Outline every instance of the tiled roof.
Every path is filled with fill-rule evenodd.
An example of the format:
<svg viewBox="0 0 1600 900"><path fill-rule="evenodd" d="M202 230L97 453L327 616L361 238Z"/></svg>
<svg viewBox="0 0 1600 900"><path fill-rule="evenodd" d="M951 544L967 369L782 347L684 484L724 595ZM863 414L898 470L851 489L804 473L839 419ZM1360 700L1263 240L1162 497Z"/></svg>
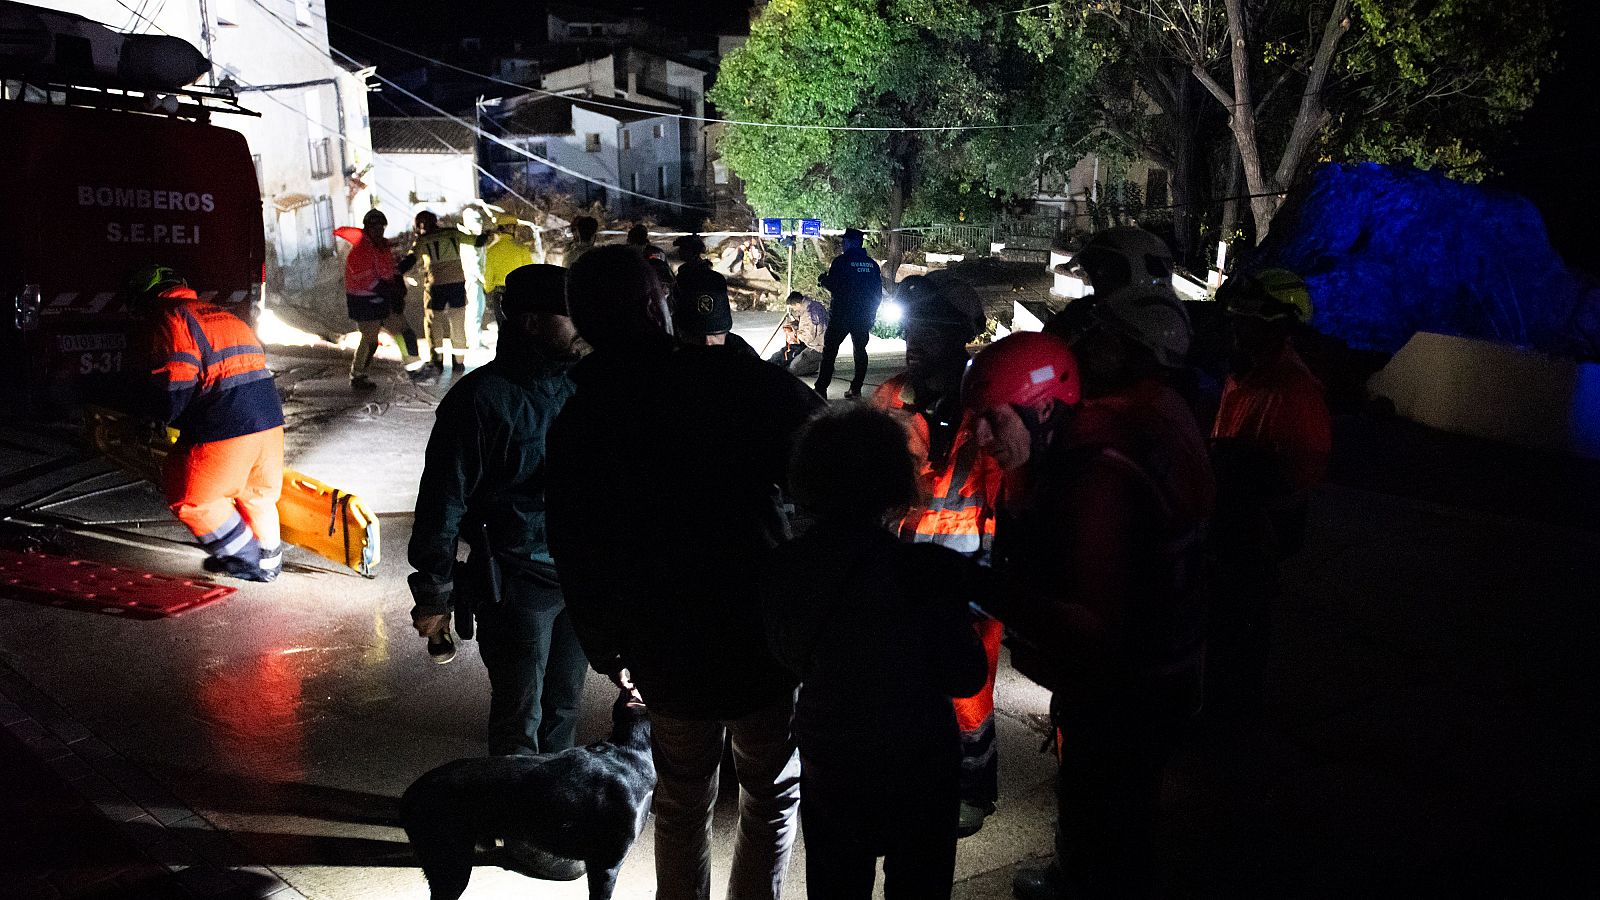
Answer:
<svg viewBox="0 0 1600 900"><path fill-rule="evenodd" d="M508 134L527 135L556 135L573 133L571 109L576 106L602 116L626 123L656 118L672 111L612 98L600 99L575 94L575 96L536 96L516 103L509 113L497 118L497 122Z"/></svg>
<svg viewBox="0 0 1600 900"><path fill-rule="evenodd" d="M475 135L470 127L445 117L371 117L370 122L374 152L407 153L472 153L475 147Z"/></svg>

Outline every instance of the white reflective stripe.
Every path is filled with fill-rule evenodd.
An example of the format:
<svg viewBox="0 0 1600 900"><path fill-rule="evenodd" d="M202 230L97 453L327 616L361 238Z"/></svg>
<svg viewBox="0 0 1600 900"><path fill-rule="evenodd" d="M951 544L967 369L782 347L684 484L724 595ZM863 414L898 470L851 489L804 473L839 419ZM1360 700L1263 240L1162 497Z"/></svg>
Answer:
<svg viewBox="0 0 1600 900"><path fill-rule="evenodd" d="M117 295L112 292L103 292L96 295L86 306L89 311L94 312L102 311Z"/></svg>
<svg viewBox="0 0 1600 900"><path fill-rule="evenodd" d="M207 534L199 536L199 540L203 543L213 543L222 539L244 524L239 514L235 511L231 513L227 521L217 529Z"/></svg>
<svg viewBox="0 0 1600 900"><path fill-rule="evenodd" d="M253 541L255 537L246 529L245 531L218 549L214 555L226 557L236 555Z"/></svg>
<svg viewBox="0 0 1600 900"><path fill-rule="evenodd" d="M248 295L247 291L240 290L233 292L230 296L230 302L242 302Z"/></svg>
<svg viewBox="0 0 1600 900"><path fill-rule="evenodd" d="M69 306L79 296L77 292L66 293L58 294L50 305L53 306Z"/></svg>
<svg viewBox="0 0 1600 900"><path fill-rule="evenodd" d="M275 555L273 556L263 556L258 562L258 567L264 570L271 570L280 569L284 560L281 555Z"/></svg>

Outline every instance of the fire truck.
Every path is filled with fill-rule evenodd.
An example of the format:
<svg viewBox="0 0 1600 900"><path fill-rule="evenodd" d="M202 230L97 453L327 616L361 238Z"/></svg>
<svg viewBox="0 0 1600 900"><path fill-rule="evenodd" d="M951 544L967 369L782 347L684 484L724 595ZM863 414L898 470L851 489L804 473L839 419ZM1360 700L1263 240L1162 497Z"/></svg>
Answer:
<svg viewBox="0 0 1600 900"><path fill-rule="evenodd" d="M150 370L147 333L128 307L124 286L132 271L155 262L179 270L202 297L237 308L247 319L261 299L266 268L262 206L254 162L243 134L210 124L215 115L253 115L228 90L193 86L210 67L197 48L176 37L120 33L83 17L10 2L0 2L0 337L0 405L13 414L61 415L85 403L127 409Z"/></svg>

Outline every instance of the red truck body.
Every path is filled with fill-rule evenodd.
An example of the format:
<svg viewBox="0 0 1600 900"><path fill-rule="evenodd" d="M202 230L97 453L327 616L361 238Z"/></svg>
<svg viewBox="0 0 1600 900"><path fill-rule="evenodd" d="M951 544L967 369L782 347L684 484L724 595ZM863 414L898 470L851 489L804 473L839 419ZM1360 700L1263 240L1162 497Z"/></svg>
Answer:
<svg viewBox="0 0 1600 900"><path fill-rule="evenodd" d="M265 255L262 207L253 159L244 137L238 132L178 117L14 100L0 103L0 209L0 396L5 407L49 414L86 402L127 408L150 373L148 334L128 307L124 288L131 272L155 262L179 270L200 294L248 315L262 288Z"/></svg>

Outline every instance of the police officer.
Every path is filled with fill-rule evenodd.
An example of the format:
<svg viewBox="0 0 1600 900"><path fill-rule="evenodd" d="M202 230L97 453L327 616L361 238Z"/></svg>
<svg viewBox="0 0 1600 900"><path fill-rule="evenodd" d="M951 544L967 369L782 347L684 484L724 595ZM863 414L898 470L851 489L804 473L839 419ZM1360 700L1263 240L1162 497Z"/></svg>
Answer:
<svg viewBox="0 0 1600 900"><path fill-rule="evenodd" d="M868 359L866 347L883 293L882 277L877 264L863 248L864 233L851 227L843 234L843 252L832 261L829 270L818 282L830 292L832 298L821 363L815 386L816 391L825 398L833 376L835 362L841 345L847 336L852 342L855 368L845 398L859 398L866 374Z"/></svg>

